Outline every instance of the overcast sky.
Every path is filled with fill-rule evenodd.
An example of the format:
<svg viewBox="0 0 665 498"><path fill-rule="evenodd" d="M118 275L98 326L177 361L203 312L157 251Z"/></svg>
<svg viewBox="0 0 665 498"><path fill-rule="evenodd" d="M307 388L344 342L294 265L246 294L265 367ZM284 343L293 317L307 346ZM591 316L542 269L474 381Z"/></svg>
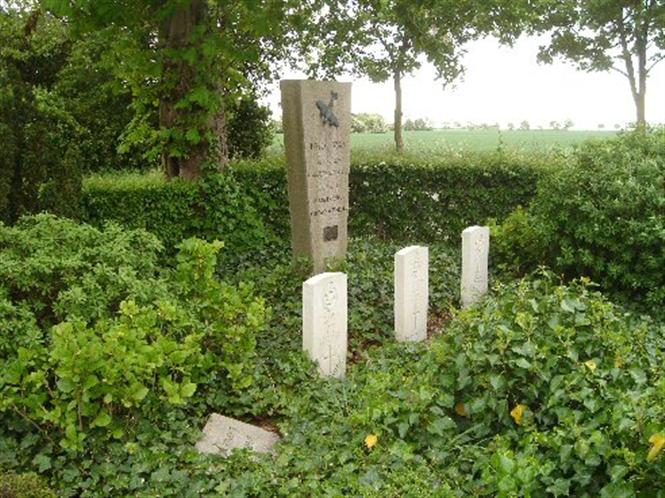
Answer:
<svg viewBox="0 0 665 498"><path fill-rule="evenodd" d="M504 127L509 121L516 125L527 119L533 127L540 125L547 127L552 120L560 122L570 118L577 129L595 129L600 123L611 129L617 124L622 126L635 120L635 111L627 79L617 72L589 73L578 71L571 65L561 62L550 65L537 64L536 55L542 38L524 37L512 48L500 46L494 39L486 39L469 44L465 59L466 73L452 88L444 88L434 79L435 73L432 67L426 65L403 82L404 119L428 118L438 127L444 122L500 123ZM389 122L393 121L394 95L391 81L379 84L346 76L338 79L353 82L352 97L352 112L380 113ZM651 123L665 123L665 60L652 71L647 86L646 119ZM277 83L267 100L276 118L281 116L279 88ZM303 74L292 72L284 74L284 78L303 78Z"/></svg>

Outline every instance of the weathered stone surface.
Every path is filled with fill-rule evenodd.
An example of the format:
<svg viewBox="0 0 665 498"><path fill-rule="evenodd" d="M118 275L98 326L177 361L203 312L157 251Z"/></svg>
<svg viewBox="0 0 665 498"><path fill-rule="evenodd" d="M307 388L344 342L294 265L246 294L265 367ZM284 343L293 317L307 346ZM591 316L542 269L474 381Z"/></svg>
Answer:
<svg viewBox="0 0 665 498"><path fill-rule="evenodd" d="M281 84L284 136L288 168L288 185L293 251L296 256L308 256L313 260L315 273L324 271L326 258L345 258L347 248L348 192L348 177L350 164L351 84L347 83L304 80L282 80Z"/></svg>
<svg viewBox="0 0 665 498"><path fill-rule="evenodd" d="M303 283L303 349L307 352L309 357L318 364L320 374L325 377L344 378L346 370L347 340L347 276L343 273L321 273L309 279Z"/></svg>
<svg viewBox="0 0 665 498"><path fill-rule="evenodd" d="M196 449L202 453L212 453L227 456L235 449L250 449L257 452L267 453L271 451L275 443L280 439L277 434L249 424L214 413L209 418L203 430L203 438L196 443Z"/></svg>
<svg viewBox="0 0 665 498"><path fill-rule="evenodd" d="M398 251L394 258L394 318L395 336L398 341L424 341L427 337L428 294L429 290L428 279L428 247L411 246Z"/></svg>
<svg viewBox="0 0 665 498"><path fill-rule="evenodd" d="M466 308L479 300L487 293L488 287L488 261L490 232L488 227L473 226L465 229L462 233L462 267L461 290L461 299L462 307Z"/></svg>

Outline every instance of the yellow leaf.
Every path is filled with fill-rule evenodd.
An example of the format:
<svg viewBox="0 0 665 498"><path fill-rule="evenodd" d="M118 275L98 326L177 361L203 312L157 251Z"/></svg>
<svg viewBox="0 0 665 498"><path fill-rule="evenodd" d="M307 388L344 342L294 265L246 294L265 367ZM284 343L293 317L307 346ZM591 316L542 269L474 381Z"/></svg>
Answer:
<svg viewBox="0 0 665 498"><path fill-rule="evenodd" d="M368 435L367 435L364 441L366 446L368 449L372 449L378 442L378 436L375 434L370 434Z"/></svg>
<svg viewBox="0 0 665 498"><path fill-rule="evenodd" d="M510 413L511 416L514 420L517 425L522 425L522 422L523 416L527 408L527 406L522 404L517 404Z"/></svg>
<svg viewBox="0 0 665 498"><path fill-rule="evenodd" d="M592 371L592 372L596 370L597 366L595 362L593 360L589 360L584 363L584 365L588 368Z"/></svg>
<svg viewBox="0 0 665 498"><path fill-rule="evenodd" d="M466 407L463 402L459 402L454 406L455 411L459 416L468 417L469 415L468 409Z"/></svg>
<svg viewBox="0 0 665 498"><path fill-rule="evenodd" d="M663 449L665 446L665 436L661 433L657 433L650 436L649 442L653 445L649 452L647 456L647 460L651 461L655 459Z"/></svg>

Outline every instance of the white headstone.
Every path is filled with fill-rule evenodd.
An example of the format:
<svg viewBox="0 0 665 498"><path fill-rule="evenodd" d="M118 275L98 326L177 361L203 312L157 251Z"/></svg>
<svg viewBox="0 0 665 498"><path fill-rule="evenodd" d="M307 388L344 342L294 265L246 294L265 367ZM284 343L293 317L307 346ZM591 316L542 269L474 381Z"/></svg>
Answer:
<svg viewBox="0 0 665 498"><path fill-rule="evenodd" d="M428 247L410 246L399 251L395 254L394 285L394 316L395 336L398 341L424 341L427 337L428 293Z"/></svg>
<svg viewBox="0 0 665 498"><path fill-rule="evenodd" d="M487 293L488 287L488 261L490 232L488 227L472 226L465 229L462 233L462 266L461 289L461 299L462 307L466 308L479 300Z"/></svg>
<svg viewBox="0 0 665 498"><path fill-rule="evenodd" d="M227 456L235 449L250 449L257 452L270 452L274 444L280 439L277 434L249 424L214 413L209 418L203 430L203 438L196 443L196 449L201 453L212 453Z"/></svg>
<svg viewBox="0 0 665 498"><path fill-rule="evenodd" d="M328 273L319 274L309 279L303 283L303 348L308 354L310 358L318 364L320 374L325 377L344 378L346 371L347 339L347 276L343 273Z"/></svg>

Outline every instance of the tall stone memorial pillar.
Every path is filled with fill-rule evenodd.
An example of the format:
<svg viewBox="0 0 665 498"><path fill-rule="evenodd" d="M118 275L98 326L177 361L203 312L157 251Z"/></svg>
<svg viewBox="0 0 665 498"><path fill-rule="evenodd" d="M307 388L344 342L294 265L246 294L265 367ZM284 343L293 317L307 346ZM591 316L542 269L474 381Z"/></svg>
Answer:
<svg viewBox="0 0 665 498"><path fill-rule="evenodd" d="M347 249L348 191L348 178L350 165L351 83L305 80L281 80L284 137L288 168L288 188L293 251L295 256L309 256L313 261L315 274L324 271L326 260L330 258L344 258Z"/></svg>

